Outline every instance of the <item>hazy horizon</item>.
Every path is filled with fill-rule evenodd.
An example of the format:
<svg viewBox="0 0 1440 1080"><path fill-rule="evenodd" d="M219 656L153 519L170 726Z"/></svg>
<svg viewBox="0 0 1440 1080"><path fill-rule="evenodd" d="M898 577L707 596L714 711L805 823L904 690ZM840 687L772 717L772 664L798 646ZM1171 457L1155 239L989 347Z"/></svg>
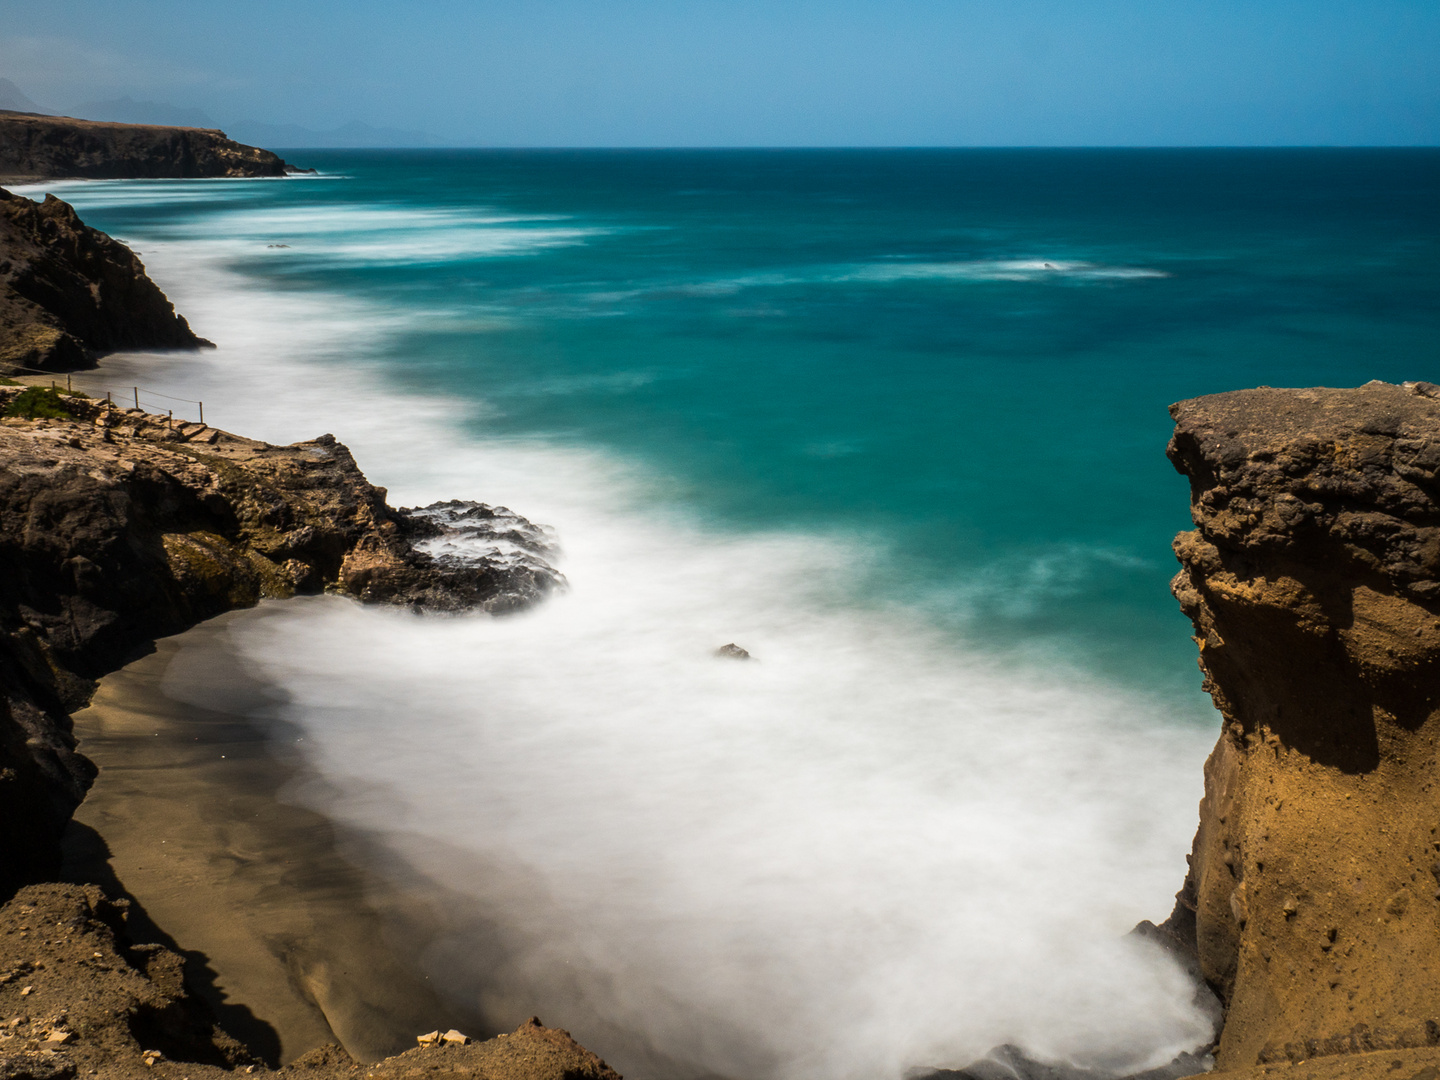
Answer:
<svg viewBox="0 0 1440 1080"><path fill-rule="evenodd" d="M357 124L388 130L376 139L472 147L662 147L1419 146L1440 144L1440 6L1410 1L1168 5L1137 0L1095 0L1081 9L1051 0L1008 3L921 0L896 6L861 0L833 4L630 0L596 10L575 0L546 0L521 6L439 1L417 12L367 0L341 8L331 0L225 6L142 0L117 8L92 0L53 0L43 23L17 10L0 13L0 72L36 103L61 112L125 99L210 118L216 126L307 129L312 136Z"/></svg>

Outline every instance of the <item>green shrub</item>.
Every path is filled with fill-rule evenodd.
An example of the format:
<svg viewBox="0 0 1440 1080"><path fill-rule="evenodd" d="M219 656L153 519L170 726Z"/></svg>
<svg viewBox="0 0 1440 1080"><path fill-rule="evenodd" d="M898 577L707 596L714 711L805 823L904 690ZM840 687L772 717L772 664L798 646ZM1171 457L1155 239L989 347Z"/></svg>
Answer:
<svg viewBox="0 0 1440 1080"><path fill-rule="evenodd" d="M0 377L0 385L7 386L17 386L22 385L19 381L5 377Z"/></svg>
<svg viewBox="0 0 1440 1080"><path fill-rule="evenodd" d="M77 389L64 389L57 392L65 396L87 399L91 396Z"/></svg>
<svg viewBox="0 0 1440 1080"><path fill-rule="evenodd" d="M54 389L37 387L32 386L21 392L7 407L4 415L8 417L72 419L72 414L66 409L59 392Z"/></svg>

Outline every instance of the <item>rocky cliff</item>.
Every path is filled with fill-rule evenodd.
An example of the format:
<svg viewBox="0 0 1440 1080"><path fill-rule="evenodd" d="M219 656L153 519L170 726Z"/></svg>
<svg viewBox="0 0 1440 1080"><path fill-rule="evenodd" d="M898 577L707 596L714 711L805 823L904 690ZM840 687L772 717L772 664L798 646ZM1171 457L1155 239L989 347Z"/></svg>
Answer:
<svg viewBox="0 0 1440 1080"><path fill-rule="evenodd" d="M273 152L231 141L222 131L195 128L123 124L0 110L0 179L11 183L64 178L116 179L135 178L273 177L286 175L287 164Z"/></svg>
<svg viewBox="0 0 1440 1080"><path fill-rule="evenodd" d="M41 205L0 188L0 374L22 368L66 370L82 366L93 353L129 348L196 348L209 343L197 337L148 275L137 256L127 246L84 224L70 205L50 195Z"/></svg>
<svg viewBox="0 0 1440 1080"><path fill-rule="evenodd" d="M1222 1071L1372 1051L1440 1045L1440 580L1440 386L1372 384L1356 389L1248 390L1185 401L1171 408L1177 427L1168 454L1191 483L1194 529L1174 543L1183 568L1172 589L1194 625L1206 687L1224 718L1223 732L1205 768L1205 793L1187 879L1166 929L1186 945L1227 1007L1216 1059ZM1326 1076L1404 1075L1423 1065L1433 1077L1438 1058L1416 1066L1408 1052L1327 1066Z"/></svg>
<svg viewBox="0 0 1440 1080"><path fill-rule="evenodd" d="M57 411L60 419L0 419L0 707L0 894L54 871L57 837L92 778L91 765L75 751L67 714L87 702L96 678L146 651L152 639L178 632L207 617L269 597L330 590L364 599L441 610L507 610L539 598L562 579L544 560L549 548L544 532L514 514L472 503L448 503L406 513L387 506L385 490L369 485L346 448L328 436L286 447L271 446L198 425L169 425L166 419L78 398L0 389L0 410Z"/></svg>

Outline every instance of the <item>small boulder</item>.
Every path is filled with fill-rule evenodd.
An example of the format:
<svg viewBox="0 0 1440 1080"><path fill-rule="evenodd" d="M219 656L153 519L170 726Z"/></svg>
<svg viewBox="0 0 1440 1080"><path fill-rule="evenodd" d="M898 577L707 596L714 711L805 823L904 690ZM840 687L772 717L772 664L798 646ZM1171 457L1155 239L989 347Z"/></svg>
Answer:
<svg viewBox="0 0 1440 1080"><path fill-rule="evenodd" d="M718 657L739 660L748 660L752 658L750 653L747 650L732 642L722 646L714 653Z"/></svg>

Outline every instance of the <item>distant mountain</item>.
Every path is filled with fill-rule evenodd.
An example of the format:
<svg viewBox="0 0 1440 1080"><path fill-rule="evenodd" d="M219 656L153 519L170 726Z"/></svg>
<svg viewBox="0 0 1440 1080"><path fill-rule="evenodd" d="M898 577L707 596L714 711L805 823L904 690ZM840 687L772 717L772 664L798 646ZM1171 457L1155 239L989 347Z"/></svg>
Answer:
<svg viewBox="0 0 1440 1080"><path fill-rule="evenodd" d="M244 121L227 126L225 130L230 137L244 143L270 147L276 146L302 148L373 148L432 147L449 145L448 140L424 131L376 127L356 121L328 130L316 130L293 124L270 124L253 121Z"/></svg>
<svg viewBox="0 0 1440 1080"><path fill-rule="evenodd" d="M179 107L160 102L138 101L126 96L118 99L86 103L75 107L74 112L76 116L91 120L138 124L189 127L212 129L219 127L202 109Z"/></svg>
<svg viewBox="0 0 1440 1080"><path fill-rule="evenodd" d="M0 77L0 109L49 115L53 115L54 111L42 107L29 98L11 81Z"/></svg>

